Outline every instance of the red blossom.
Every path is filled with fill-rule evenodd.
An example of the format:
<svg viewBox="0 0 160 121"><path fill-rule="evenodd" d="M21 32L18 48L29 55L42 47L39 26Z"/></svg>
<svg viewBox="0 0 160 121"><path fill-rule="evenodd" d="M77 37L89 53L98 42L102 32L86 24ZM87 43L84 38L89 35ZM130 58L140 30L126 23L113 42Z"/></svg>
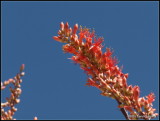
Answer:
<svg viewBox="0 0 160 121"><path fill-rule="evenodd" d="M123 86L125 87L129 86L127 85L127 81L126 77L123 77L122 82Z"/></svg>
<svg viewBox="0 0 160 121"><path fill-rule="evenodd" d="M61 37L55 36L52 38L57 41L61 41Z"/></svg>
<svg viewBox="0 0 160 121"><path fill-rule="evenodd" d="M90 37L86 37L86 46L88 46L88 49L92 44L92 38Z"/></svg>
<svg viewBox="0 0 160 121"><path fill-rule="evenodd" d="M105 57L110 57L112 54L111 50L109 49L111 48L107 48L105 53L104 54Z"/></svg>
<svg viewBox="0 0 160 121"><path fill-rule="evenodd" d="M68 31L69 27L69 25L67 21L66 24L64 26L64 30L67 31Z"/></svg>
<svg viewBox="0 0 160 121"><path fill-rule="evenodd" d="M70 53L77 54L76 49L74 47L67 44L68 45L64 45L63 48L64 51Z"/></svg>
<svg viewBox="0 0 160 121"><path fill-rule="evenodd" d="M64 23L62 21L60 24L60 28L63 32L64 28Z"/></svg>
<svg viewBox="0 0 160 121"><path fill-rule="evenodd" d="M76 33L78 29L78 24L75 24L73 31L73 34L77 34Z"/></svg>
<svg viewBox="0 0 160 121"><path fill-rule="evenodd" d="M133 112L134 112L131 106L124 106L124 108L128 111L132 113Z"/></svg>
<svg viewBox="0 0 160 121"><path fill-rule="evenodd" d="M68 59L70 59L76 63L78 63L79 60L78 60L76 56L71 56L73 57Z"/></svg>
<svg viewBox="0 0 160 121"><path fill-rule="evenodd" d="M147 96L146 96L148 100L149 105L150 104L154 101L155 101L155 97L154 93L151 93Z"/></svg>
<svg viewBox="0 0 160 121"><path fill-rule="evenodd" d="M140 90L138 86L134 86L133 89L133 97L135 101L138 101L138 99L140 95Z"/></svg>
<svg viewBox="0 0 160 121"><path fill-rule="evenodd" d="M102 47L101 43L104 41L103 38L94 38L94 42L96 42L92 45L97 46L98 46Z"/></svg>
<svg viewBox="0 0 160 121"><path fill-rule="evenodd" d="M94 81L90 78L89 78L86 84L86 85L90 86L94 86L98 88L101 86L99 85Z"/></svg>

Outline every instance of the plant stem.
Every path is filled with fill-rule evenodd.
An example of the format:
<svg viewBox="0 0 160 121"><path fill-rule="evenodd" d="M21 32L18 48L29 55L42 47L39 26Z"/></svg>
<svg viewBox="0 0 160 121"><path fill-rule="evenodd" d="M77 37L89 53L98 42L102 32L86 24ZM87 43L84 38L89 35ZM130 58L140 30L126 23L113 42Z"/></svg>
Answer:
<svg viewBox="0 0 160 121"><path fill-rule="evenodd" d="M126 119L126 120L130 120L128 115L125 109L123 108L120 109L120 110ZM116 99L119 105L123 103L120 102Z"/></svg>

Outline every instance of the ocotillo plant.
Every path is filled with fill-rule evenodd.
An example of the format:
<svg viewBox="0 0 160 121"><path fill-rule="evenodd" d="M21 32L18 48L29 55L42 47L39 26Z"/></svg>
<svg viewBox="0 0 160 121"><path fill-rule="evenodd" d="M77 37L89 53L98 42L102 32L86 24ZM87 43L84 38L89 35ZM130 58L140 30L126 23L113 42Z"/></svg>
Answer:
<svg viewBox="0 0 160 121"><path fill-rule="evenodd" d="M135 86L129 85L127 83L128 73L124 74L121 67L120 69L117 64L118 60L114 57L112 56L113 52L110 48L106 48L106 52L102 53L102 42L105 40L101 37L97 37L95 34L95 31L89 29L85 27L83 28L82 26L78 27L78 24L75 24L73 28L69 27L68 21L65 25L62 21L60 24L60 29L58 32L58 36L54 36L53 39L59 42L68 43L64 45L63 46L63 51L66 53L70 53L74 55L69 59L73 60L73 61L81 66L79 67L84 70L88 76L87 82L86 85L95 87L102 91L101 95L113 98L114 99L118 102L118 107L127 120L137 119L144 119L146 120L154 118L159 115L157 114L159 113L154 113L156 109L152 108L152 103L155 99L154 93L150 93L146 98L144 97L140 97L140 88L139 86Z"/></svg>
<svg viewBox="0 0 160 121"><path fill-rule="evenodd" d="M21 77L24 76L25 73L23 71L25 66L23 63L20 68L20 72L18 73L17 74L14 78L8 79L7 81L1 82L1 91L5 89L6 89L7 86L12 84L13 86L14 87L10 86L9 88L10 92L10 97L8 97L6 98L6 102L2 103L1 101L1 120L12 120L16 118L13 118L13 116L17 110L17 108L15 108L15 105L19 103L20 101L20 99L19 98L22 92L21 87L22 80Z"/></svg>
<svg viewBox="0 0 160 121"><path fill-rule="evenodd" d="M10 85L9 89L10 91L10 97L8 97L6 98L6 102L1 102L1 120L15 120L17 119L13 117L15 113L17 110L17 108L15 108L15 105L19 103L20 103L20 99L19 98L22 92L21 85L22 81L21 77L25 75L25 71L24 73L23 71L25 67L25 66L23 63L20 68L20 72L13 78L8 79L7 81L1 82L1 91L8 88L6 87ZM34 117L34 120L37 120L37 117Z"/></svg>

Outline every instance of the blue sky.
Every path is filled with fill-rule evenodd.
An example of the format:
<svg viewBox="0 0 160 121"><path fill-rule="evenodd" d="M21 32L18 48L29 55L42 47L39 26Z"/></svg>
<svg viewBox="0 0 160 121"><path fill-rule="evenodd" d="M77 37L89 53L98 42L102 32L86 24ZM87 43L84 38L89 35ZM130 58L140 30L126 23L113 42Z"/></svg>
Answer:
<svg viewBox="0 0 160 121"><path fill-rule="evenodd" d="M158 113L159 100L158 83L159 78L158 75L158 43L159 45L158 36L158 2L39 2L28 2L24 1L18 2L8 2L1 2L2 12L2 39L2 79L3 81L13 77L19 70L20 65L24 63L26 65L25 72L26 74L23 78L22 88L23 92L20 98L21 99L21 103L17 105L18 111L15 115L15 118L20 119L33 119L34 115L41 119L125 119L117 107L117 104L115 100L100 95L100 92L97 88L84 86L86 82L87 77L83 70L80 69L78 65L73 64L71 60L67 59L71 57L71 54L64 54L62 51L62 44L53 40L51 37L57 35L60 21L67 22L72 26L76 23L80 25L95 29L97 34L104 37L105 41L104 40L105 47L110 47L114 49L114 55L120 60L119 66L123 65L124 69L123 70L124 73L129 73L128 84L139 85L141 89L141 96L145 96L152 92L154 92L156 96L156 100L153 104Z"/></svg>

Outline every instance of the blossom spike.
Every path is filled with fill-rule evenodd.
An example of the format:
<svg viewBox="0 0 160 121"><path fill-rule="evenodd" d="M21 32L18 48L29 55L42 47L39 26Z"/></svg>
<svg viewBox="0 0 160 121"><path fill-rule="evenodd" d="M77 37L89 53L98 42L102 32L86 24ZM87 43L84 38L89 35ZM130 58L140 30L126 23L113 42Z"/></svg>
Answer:
<svg viewBox="0 0 160 121"><path fill-rule="evenodd" d="M127 83L128 73L126 74L125 75L122 71L122 66L120 69L118 66L118 60L113 56L113 52L110 48L106 48L106 52L102 53L102 47L103 49L102 43L105 39L101 37L97 37L95 34L95 31L91 31L88 28L80 26L79 29L79 33L77 33L78 28L78 24L75 24L71 33L71 29L69 29L69 26L68 21L64 26L64 32L60 31L58 32L59 36L57 37L52 37L56 40L62 42L67 43L67 44L63 46L63 51L69 53L73 54L73 55L70 59L74 61L74 63L79 64L81 69L83 69L86 74L87 74L88 78L86 85L91 86L97 87L98 89L102 91L101 95L110 97L117 100L120 105L118 106L120 107L123 114L127 111L136 118L135 118L129 117L125 119L144 119L143 116L144 117L148 115L152 115L157 116L157 113L154 113L155 109L152 108L152 103L155 99L155 97L153 93L149 94L146 98L142 97L141 99L140 94L140 90L139 86L134 86L133 88L131 84L129 87ZM141 117L136 117L139 115L144 115ZM145 111L143 113L142 111L143 107ZM148 118L144 118L146 119L150 119Z"/></svg>

